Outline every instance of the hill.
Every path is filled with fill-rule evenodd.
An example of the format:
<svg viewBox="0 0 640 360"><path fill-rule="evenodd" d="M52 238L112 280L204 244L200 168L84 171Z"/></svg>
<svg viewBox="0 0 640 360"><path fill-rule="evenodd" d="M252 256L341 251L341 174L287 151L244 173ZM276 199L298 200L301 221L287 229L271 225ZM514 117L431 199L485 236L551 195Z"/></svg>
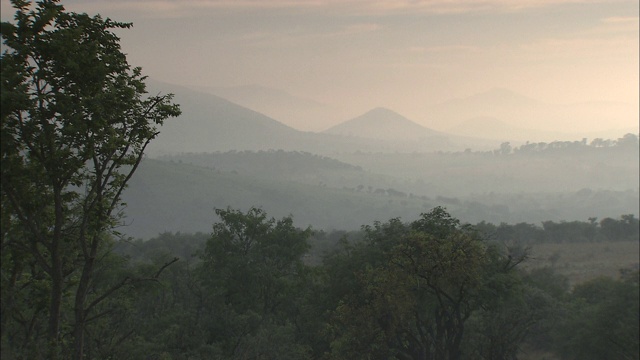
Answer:
<svg viewBox="0 0 640 360"><path fill-rule="evenodd" d="M282 90L255 85L244 85L246 86L223 87L201 87L195 89L216 95L240 105L257 111L298 130L318 132L344 118L343 112L326 104L321 103L314 100L296 96Z"/></svg>
<svg viewBox="0 0 640 360"><path fill-rule="evenodd" d="M346 162L307 153L278 151L236 152L164 156L163 160L145 159L124 194L126 221L121 231L130 236L148 238L164 231L208 232L214 220L213 208L231 207L246 210L252 206L261 207L275 218L292 214L297 225L304 227L310 225L317 229L356 229L377 220L385 221L395 216L409 221L436 206L446 206L452 214L464 221L474 223L485 221L496 223L585 220L589 218L638 213L638 170L637 147L633 156L616 150L593 148L596 154L578 155L574 152L563 155L552 149L548 157L543 153L501 155L476 153L424 154L355 154Z"/></svg>
<svg viewBox="0 0 640 360"><path fill-rule="evenodd" d="M148 153L153 155L170 153L193 152L202 152L235 149L253 150L275 148L286 148L289 143L306 135L260 113L238 105L217 96L200 92L177 86L154 82L150 82L151 92L175 93L175 102L180 104L183 113L179 118L169 121L162 126L158 138L151 143Z"/></svg>
<svg viewBox="0 0 640 360"><path fill-rule="evenodd" d="M425 127L387 108L378 107L363 114L327 129L322 134L338 136L353 141L376 141L380 144L373 152L422 152L445 151L458 151L469 148L486 150L498 145L498 141L475 136L457 135L440 132Z"/></svg>
<svg viewBox="0 0 640 360"><path fill-rule="evenodd" d="M420 213L435 205L418 198L403 201L346 188L332 188L323 183L312 185L296 181L286 181L233 171L229 172L177 162L148 159L143 162L123 197L127 205L124 225L118 231L133 237L149 238L163 232L209 232L215 220L213 209L230 206L237 209L247 210L251 207L262 207L269 215L278 218L293 214L296 226L304 227L312 225L316 229L356 229L362 225L389 218L389 214L397 214L406 218L417 217Z"/></svg>
<svg viewBox="0 0 640 360"><path fill-rule="evenodd" d="M253 176L258 178L289 182L296 182L314 185L322 185L340 188L347 187L354 187L374 178L380 183L384 182L383 177L375 175L365 171L361 168L331 158L304 152L276 150L268 151L235 151L211 153L202 153L180 154L160 157L160 160L170 161L188 164L214 169L219 171Z"/></svg>
<svg viewBox="0 0 640 360"><path fill-rule="evenodd" d="M398 141L399 140L423 140L429 137L444 139L446 135L424 127L391 110L379 107L371 110L359 116L332 127L324 131L325 133L368 138L374 139Z"/></svg>

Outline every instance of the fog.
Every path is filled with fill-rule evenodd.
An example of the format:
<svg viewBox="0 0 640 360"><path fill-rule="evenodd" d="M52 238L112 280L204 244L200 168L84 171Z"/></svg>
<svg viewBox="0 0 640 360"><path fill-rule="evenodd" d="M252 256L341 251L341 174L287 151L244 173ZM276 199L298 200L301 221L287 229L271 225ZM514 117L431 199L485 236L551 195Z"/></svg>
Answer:
<svg viewBox="0 0 640 360"><path fill-rule="evenodd" d="M160 136L149 145L146 158L125 194L127 205L122 231L129 236L149 238L163 231L208 231L214 219L213 208L262 208L275 216L293 215L297 225L328 229L354 229L364 224L397 216L410 219L441 204L465 222L576 221L638 213L638 135L639 131L638 78L638 1L573 1L515 2L491 0L475 6L463 1L398 2L224 1L207 0L175 3L162 1L123 1L93 2L69 0L65 8L134 23L133 29L117 30L130 64L141 65L151 94L173 93L183 113L160 128ZM12 11L8 0L1 0L3 22L11 18Z"/></svg>
<svg viewBox="0 0 640 360"><path fill-rule="evenodd" d="M638 359L640 169L638 0L424 0L201 0L17 1L15 21L8 0L0 0L2 23L2 321L0 358L69 359L543 359Z"/></svg>
<svg viewBox="0 0 640 360"><path fill-rule="evenodd" d="M264 114L207 92L151 80L148 87L152 93L174 92L184 112L179 118L167 122L147 150L148 158L142 164L125 195L128 206L121 231L131 236L148 238L165 231L208 232L215 219L213 208L243 208L260 207L274 216L293 216L296 225L324 230L354 230L365 224L394 217L412 219L436 206L444 206L462 221L504 223L556 221L585 221L590 218L618 217L624 214L638 215L639 149L637 132L614 131L598 133L593 137L577 133L523 131L514 137L478 120L476 136L470 131L463 135L428 128L390 109L378 107L323 131L300 131ZM509 94L503 89L494 94Z"/></svg>

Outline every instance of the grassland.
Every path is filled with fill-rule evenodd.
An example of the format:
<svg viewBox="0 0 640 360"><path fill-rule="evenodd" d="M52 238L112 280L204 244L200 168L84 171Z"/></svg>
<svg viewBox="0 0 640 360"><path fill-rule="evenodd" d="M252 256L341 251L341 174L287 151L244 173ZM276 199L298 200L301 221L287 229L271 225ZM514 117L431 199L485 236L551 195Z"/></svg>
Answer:
<svg viewBox="0 0 640 360"><path fill-rule="evenodd" d="M556 272L568 277L571 285L573 285L602 276L618 278L620 273L620 269L627 268L638 268L639 260L640 242L635 241L623 242L591 243L559 243L539 244L531 247L530 259L522 265L526 269L545 267L552 267Z"/></svg>

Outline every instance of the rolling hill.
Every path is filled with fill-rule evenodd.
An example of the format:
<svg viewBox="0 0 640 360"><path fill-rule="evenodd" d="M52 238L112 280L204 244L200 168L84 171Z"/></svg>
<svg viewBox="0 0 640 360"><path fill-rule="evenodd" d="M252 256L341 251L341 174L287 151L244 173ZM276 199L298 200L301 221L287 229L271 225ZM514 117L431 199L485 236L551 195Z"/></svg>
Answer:
<svg viewBox="0 0 640 360"><path fill-rule="evenodd" d="M126 203L124 225L117 229L122 233L132 237L149 238L163 232L210 232L212 224L217 220L212 209L230 207L247 211L251 207L263 208L269 216L279 218L293 214L296 226L305 227L312 225L316 229L354 229L377 220L386 221L392 213L409 219L436 205L419 198L411 199L390 198L382 195L375 195L354 189L328 187L323 183L312 184L257 176L253 173L230 172L173 161L145 159L122 198ZM345 174L355 169L345 169Z"/></svg>
<svg viewBox="0 0 640 360"><path fill-rule="evenodd" d="M263 208L269 215L277 218L292 215L297 226L305 227L311 225L317 229L356 229L375 220L385 221L395 216L409 221L435 206L446 206L454 216L471 223L486 221L497 223L537 222L549 220L585 220L589 218L638 213L638 168L637 149L596 149L580 155L570 151L565 154L527 154L499 156L489 153L378 154L368 153L353 154L350 159L341 161L308 153L279 151L237 152L174 155L156 159L145 159L132 179L123 200L127 203L125 225L120 231L130 236L148 238L165 231L208 232L215 219L213 209L231 207L244 210L254 206Z"/></svg>
<svg viewBox="0 0 640 360"><path fill-rule="evenodd" d="M237 150L271 150L304 151L325 155L358 152L419 152L475 150L487 150L495 148L503 141L551 141L559 139L610 138L620 134L633 131L614 129L626 113L624 104L604 104L549 105L517 94L504 89L498 89L466 98L454 99L443 103L426 112L432 120L449 124L445 132L436 131L425 127L389 109L378 108L334 126L324 132L307 132L294 129L273 118L213 94L155 81L148 81L150 93L175 93L175 101L180 104L183 113L178 119L169 119L161 129L159 137L151 143L147 153L153 156L167 154ZM242 93L253 93L253 98L262 98L260 106L284 109L287 102L300 104L306 101L260 88L243 89ZM581 125L599 121L603 127L610 126L614 131L589 133L580 130ZM311 104L303 106L309 118L300 118L299 121L313 121ZM553 123L557 130L544 130ZM561 133L561 127L574 129Z"/></svg>

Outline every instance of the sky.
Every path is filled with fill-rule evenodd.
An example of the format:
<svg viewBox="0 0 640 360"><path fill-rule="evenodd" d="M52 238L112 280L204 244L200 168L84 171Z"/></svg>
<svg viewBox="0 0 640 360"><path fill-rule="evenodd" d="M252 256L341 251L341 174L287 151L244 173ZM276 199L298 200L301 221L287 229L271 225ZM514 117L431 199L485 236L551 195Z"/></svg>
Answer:
<svg viewBox="0 0 640 360"><path fill-rule="evenodd" d="M466 97L495 88L505 88L540 101L561 104L595 101L625 102L637 105L639 96L639 2L634 0L280 0L70 0L61 2L68 10L92 14L132 23L134 28L117 32L131 64L142 67L144 74L159 81L188 86L225 86L258 85L283 90L293 95L346 109L356 115L378 106L387 107L415 120L424 117L425 108L449 99ZM1 0L3 21L10 19L13 13L8 0Z"/></svg>

